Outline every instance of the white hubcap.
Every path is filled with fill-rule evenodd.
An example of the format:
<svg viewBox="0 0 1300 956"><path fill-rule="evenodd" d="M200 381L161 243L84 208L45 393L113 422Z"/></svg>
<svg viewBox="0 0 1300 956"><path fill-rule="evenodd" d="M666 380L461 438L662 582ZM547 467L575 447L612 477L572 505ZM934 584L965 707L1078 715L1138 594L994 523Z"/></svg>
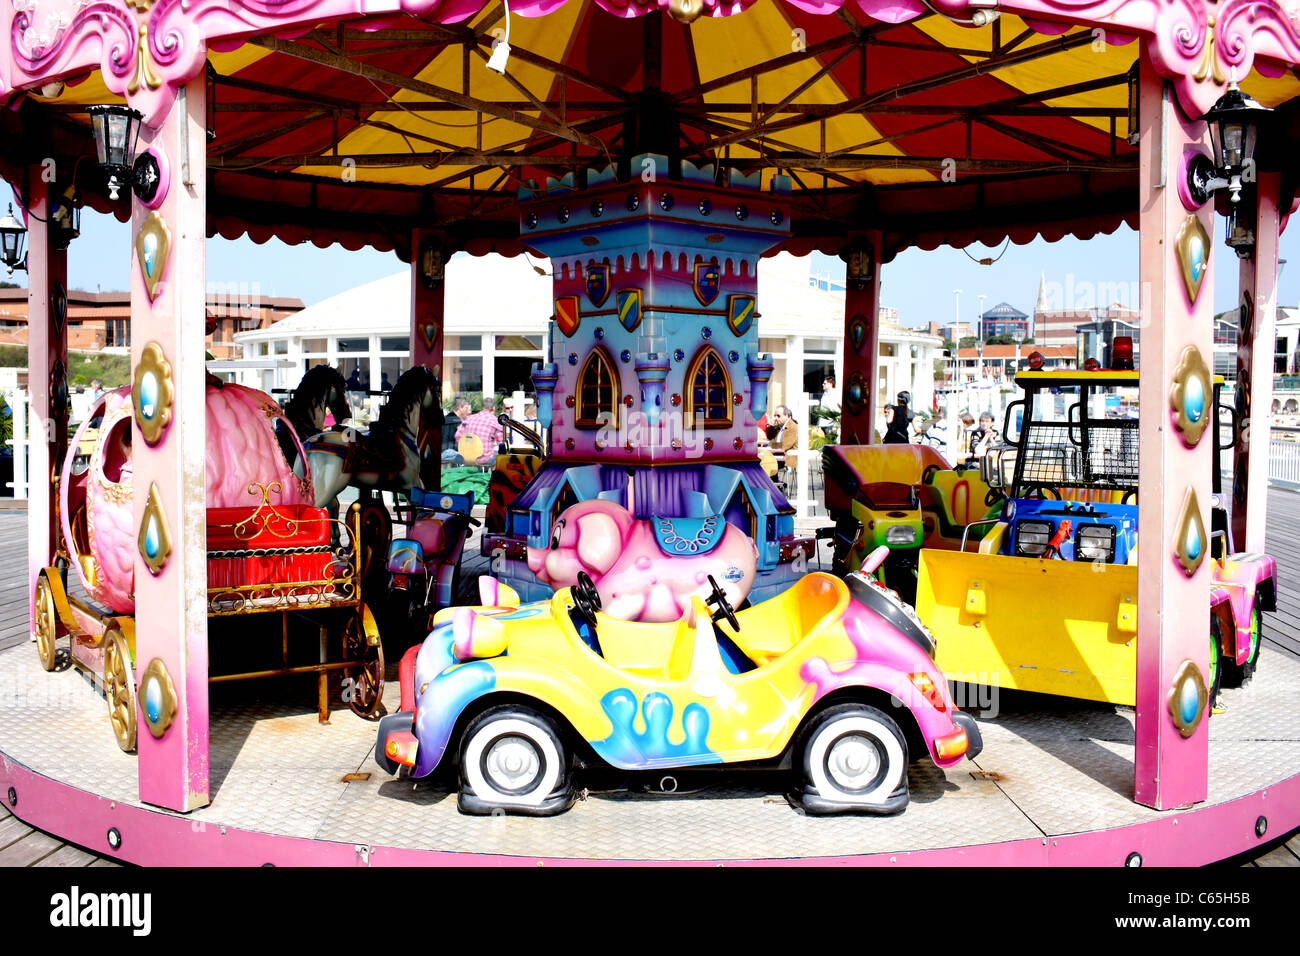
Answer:
<svg viewBox="0 0 1300 956"><path fill-rule="evenodd" d="M500 739L492 744L485 759L486 768L495 783L503 790L517 790L526 786L536 777L541 765L540 755L534 746L522 737L511 736Z"/></svg>
<svg viewBox="0 0 1300 956"><path fill-rule="evenodd" d="M880 754L875 745L863 735L854 734L840 739L834 744L828 757L828 768L840 785L846 789L855 790L867 785L876 775L880 767Z"/></svg>

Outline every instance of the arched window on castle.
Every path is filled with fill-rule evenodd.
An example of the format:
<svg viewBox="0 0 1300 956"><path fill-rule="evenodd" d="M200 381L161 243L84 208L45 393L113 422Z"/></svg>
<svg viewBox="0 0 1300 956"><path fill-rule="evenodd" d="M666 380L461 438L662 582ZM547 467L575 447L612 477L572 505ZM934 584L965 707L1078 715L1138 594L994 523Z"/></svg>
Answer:
<svg viewBox="0 0 1300 956"><path fill-rule="evenodd" d="M578 380L577 413L575 423L576 427L593 429L605 426L617 427L617 414L620 391L618 375L611 359L601 348L594 348L581 368Z"/></svg>
<svg viewBox="0 0 1300 956"><path fill-rule="evenodd" d="M712 428L729 427L732 423L731 383L724 362L716 350L710 346L705 346L693 359L688 369L686 378L687 390L686 426Z"/></svg>

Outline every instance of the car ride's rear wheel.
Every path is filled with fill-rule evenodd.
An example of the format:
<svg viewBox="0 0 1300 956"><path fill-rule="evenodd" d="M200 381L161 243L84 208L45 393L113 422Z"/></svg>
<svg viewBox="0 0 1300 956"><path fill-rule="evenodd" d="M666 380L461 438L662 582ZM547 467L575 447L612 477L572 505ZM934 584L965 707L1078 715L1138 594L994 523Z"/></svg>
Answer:
<svg viewBox="0 0 1300 956"><path fill-rule="evenodd" d="M466 731L461 756L461 790L459 805L462 812L478 814L502 813L542 816L564 812L573 802L569 779L570 756L559 732L548 717L522 706L508 705L488 710L473 720Z"/></svg>
<svg viewBox="0 0 1300 956"><path fill-rule="evenodd" d="M1249 644L1248 655L1245 662L1238 664L1231 660L1224 661L1222 684L1227 687L1240 687L1251 680L1255 672L1262 642L1262 612L1257 598L1251 609Z"/></svg>
<svg viewBox="0 0 1300 956"><path fill-rule="evenodd" d="M1207 678L1208 699L1211 711L1221 688L1224 668L1223 664L1224 658L1222 651L1222 636L1218 616L1211 612L1209 668Z"/></svg>
<svg viewBox="0 0 1300 956"><path fill-rule="evenodd" d="M832 706L817 716L802 738L801 758L804 786L802 804L807 812L817 814L849 812L894 813L903 810L908 802L906 742L896 722L878 709L867 705L850 703Z"/></svg>

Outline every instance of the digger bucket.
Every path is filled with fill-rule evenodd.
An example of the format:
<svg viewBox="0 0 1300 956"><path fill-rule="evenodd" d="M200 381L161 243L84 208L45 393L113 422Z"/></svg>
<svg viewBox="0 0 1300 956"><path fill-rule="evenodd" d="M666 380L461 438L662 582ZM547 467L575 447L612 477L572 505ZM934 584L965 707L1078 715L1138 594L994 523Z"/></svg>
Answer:
<svg viewBox="0 0 1300 956"><path fill-rule="evenodd" d="M920 551L916 611L937 640L936 662L951 680L1126 705L1135 704L1137 566L1133 566L930 550Z"/></svg>

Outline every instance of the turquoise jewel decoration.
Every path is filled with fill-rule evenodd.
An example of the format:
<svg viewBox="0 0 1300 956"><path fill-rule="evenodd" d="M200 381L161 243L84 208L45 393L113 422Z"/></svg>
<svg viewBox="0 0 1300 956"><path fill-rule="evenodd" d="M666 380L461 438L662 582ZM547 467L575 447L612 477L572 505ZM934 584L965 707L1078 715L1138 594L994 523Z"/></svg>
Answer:
<svg viewBox="0 0 1300 956"><path fill-rule="evenodd" d="M147 557L156 559L160 549L161 543L157 520L155 516L150 515L146 522L144 550Z"/></svg>
<svg viewBox="0 0 1300 956"><path fill-rule="evenodd" d="M1208 702L1208 691L1203 677L1198 667L1190 660L1184 660L1176 673L1167 696L1167 708L1172 722L1182 737L1187 738L1192 736L1204 715Z"/></svg>
<svg viewBox="0 0 1300 956"><path fill-rule="evenodd" d="M1202 281L1207 271L1210 252L1210 238L1198 215L1189 213L1178 233L1175 242L1175 250L1180 265L1186 293L1190 302L1194 304L1198 297Z"/></svg>
<svg viewBox="0 0 1300 956"><path fill-rule="evenodd" d="M140 397L140 411L143 418L153 419L157 411L159 387L157 377L154 372L150 371L145 373L141 376Z"/></svg>
<svg viewBox="0 0 1300 956"><path fill-rule="evenodd" d="M152 724L158 723L161 717L163 708L162 691L159 681L155 678L151 678L146 683L143 696L143 702L147 720Z"/></svg>
<svg viewBox="0 0 1300 956"><path fill-rule="evenodd" d="M160 574L172 551L170 534L156 483L151 483L145 505L137 540L138 551L149 571L155 575Z"/></svg>
<svg viewBox="0 0 1300 956"><path fill-rule="evenodd" d="M1200 512L1199 500L1193 488L1187 487L1176 528L1175 558L1189 578L1194 575L1204 559L1207 551L1208 537Z"/></svg>
<svg viewBox="0 0 1300 956"><path fill-rule="evenodd" d="M1197 445L1210 422L1210 403L1212 399L1211 373L1199 350L1190 344L1183 351L1174 372L1174 379L1170 394L1170 405L1174 426L1181 435L1183 443L1190 448Z"/></svg>
<svg viewBox="0 0 1300 956"><path fill-rule="evenodd" d="M1187 381L1183 397L1183 405L1184 413L1191 422L1199 422L1204 414L1205 394L1202 382L1199 376L1193 376Z"/></svg>
<svg viewBox="0 0 1300 956"><path fill-rule="evenodd" d="M1194 682L1186 679L1182 683L1179 693L1179 701L1180 715L1184 723L1190 723L1195 719L1199 705L1199 696Z"/></svg>

